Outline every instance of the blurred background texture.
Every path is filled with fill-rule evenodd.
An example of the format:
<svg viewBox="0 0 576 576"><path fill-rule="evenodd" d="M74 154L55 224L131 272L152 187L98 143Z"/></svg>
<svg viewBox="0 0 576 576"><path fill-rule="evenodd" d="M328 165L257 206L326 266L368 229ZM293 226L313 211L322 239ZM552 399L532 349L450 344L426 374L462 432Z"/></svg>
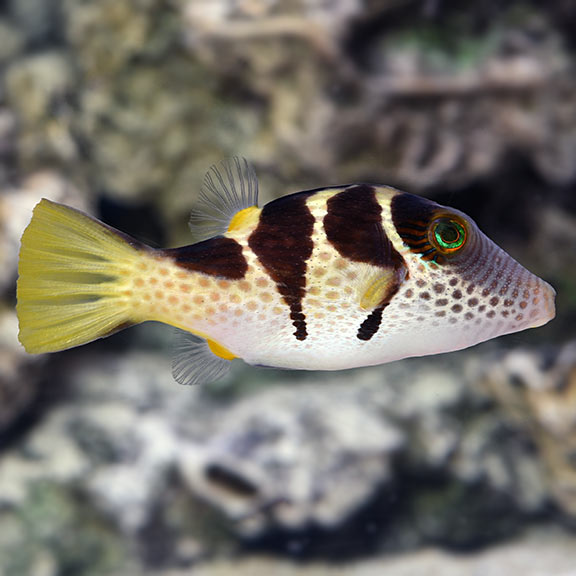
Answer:
<svg viewBox="0 0 576 576"><path fill-rule="evenodd" d="M576 3L572 0L485 0L477 3L452 0L0 0L0 576L270 575L359 576L509 576L567 576L576 574L576 130ZM187 220L209 166L233 155L248 157L259 175L262 202L303 189L361 181L385 183L466 211L492 239L558 290L558 317L544 328L501 338L462 352L341 373L294 373L235 366L230 376L216 384L188 388L177 385L170 375L171 329L144 325L91 345L55 355L29 357L19 345L14 307L19 239L35 204L44 197L80 208L156 247L189 244Z"/></svg>

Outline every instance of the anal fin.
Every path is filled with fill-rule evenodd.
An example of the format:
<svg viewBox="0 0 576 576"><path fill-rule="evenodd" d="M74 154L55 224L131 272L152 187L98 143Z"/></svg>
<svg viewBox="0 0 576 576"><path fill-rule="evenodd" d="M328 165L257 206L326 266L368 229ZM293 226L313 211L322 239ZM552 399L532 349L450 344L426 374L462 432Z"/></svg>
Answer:
<svg viewBox="0 0 576 576"><path fill-rule="evenodd" d="M175 342L172 366L172 375L179 384L185 385L206 384L220 379L226 375L230 369L232 354L216 342L205 340L189 332L176 329L175 334Z"/></svg>

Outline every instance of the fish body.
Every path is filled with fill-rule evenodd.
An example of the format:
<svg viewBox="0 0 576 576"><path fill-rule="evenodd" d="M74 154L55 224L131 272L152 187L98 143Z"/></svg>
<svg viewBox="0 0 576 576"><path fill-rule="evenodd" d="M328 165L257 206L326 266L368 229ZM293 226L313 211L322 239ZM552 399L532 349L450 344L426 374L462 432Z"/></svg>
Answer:
<svg viewBox="0 0 576 576"><path fill-rule="evenodd" d="M219 213L224 205L231 205L221 233L186 247L163 250L153 249L70 208L42 200L23 238L18 293L21 342L29 352L53 351L75 346L114 332L129 325L151 320L169 324L203 339L180 347L174 376L181 382L211 380L236 357L254 365L311 370L337 370L384 363L403 358L453 351L505 334L543 325L554 317L554 290L486 237L469 217L459 211L386 186L359 184L300 192L279 198L259 209L252 194L245 198L235 190L252 177L236 162L237 171L218 181L215 192L220 195Z"/></svg>

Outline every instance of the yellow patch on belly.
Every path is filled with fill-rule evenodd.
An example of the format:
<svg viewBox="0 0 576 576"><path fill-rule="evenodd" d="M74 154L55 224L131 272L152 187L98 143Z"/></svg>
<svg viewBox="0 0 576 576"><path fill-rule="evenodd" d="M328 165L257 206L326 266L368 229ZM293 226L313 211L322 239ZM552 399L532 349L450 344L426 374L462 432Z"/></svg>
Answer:
<svg viewBox="0 0 576 576"><path fill-rule="evenodd" d="M207 343L212 353L217 356L226 360L232 360L238 358L226 348L217 342L213 340L207 339Z"/></svg>

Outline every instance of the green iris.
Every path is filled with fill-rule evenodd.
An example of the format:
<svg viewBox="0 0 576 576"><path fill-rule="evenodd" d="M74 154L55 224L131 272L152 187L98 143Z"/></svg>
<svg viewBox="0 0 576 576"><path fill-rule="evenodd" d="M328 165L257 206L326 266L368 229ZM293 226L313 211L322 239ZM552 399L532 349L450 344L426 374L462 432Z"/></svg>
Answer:
<svg viewBox="0 0 576 576"><path fill-rule="evenodd" d="M462 247L466 239L466 230L461 224L454 220L444 219L437 222L433 230L434 234L434 238L440 249L451 252L457 250Z"/></svg>

